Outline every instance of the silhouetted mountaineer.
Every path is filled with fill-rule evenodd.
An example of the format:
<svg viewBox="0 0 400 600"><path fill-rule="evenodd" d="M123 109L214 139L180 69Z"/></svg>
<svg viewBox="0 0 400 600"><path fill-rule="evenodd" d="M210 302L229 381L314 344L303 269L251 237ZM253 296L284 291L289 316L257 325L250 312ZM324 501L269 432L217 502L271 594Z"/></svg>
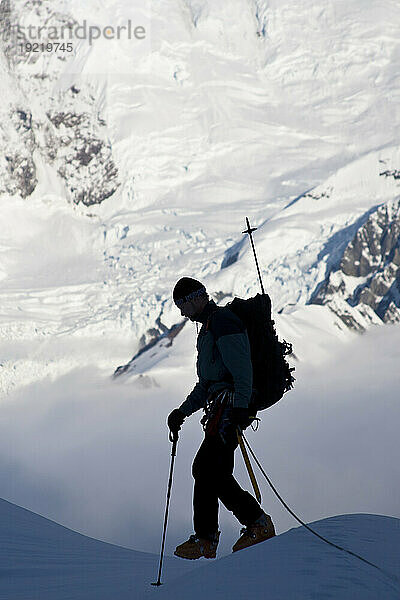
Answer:
<svg viewBox="0 0 400 600"><path fill-rule="evenodd" d="M176 548L175 555L186 559L215 558L220 534L218 524L219 499L245 527L233 548L233 552L268 539L276 534L270 516L265 514L257 500L249 493L241 488L233 476L234 452L238 445L237 428L244 429L251 423L248 409L252 394L252 366L249 339L242 321L227 307L218 307L209 297L203 283L185 276L176 283L173 293L173 300L183 316L202 324L197 341L197 364L198 382L180 407L172 411L168 418L168 426L175 435L182 426L184 419L200 409L206 410L202 422L206 434L194 460L192 469L194 480L193 510L194 534L185 542Z"/></svg>

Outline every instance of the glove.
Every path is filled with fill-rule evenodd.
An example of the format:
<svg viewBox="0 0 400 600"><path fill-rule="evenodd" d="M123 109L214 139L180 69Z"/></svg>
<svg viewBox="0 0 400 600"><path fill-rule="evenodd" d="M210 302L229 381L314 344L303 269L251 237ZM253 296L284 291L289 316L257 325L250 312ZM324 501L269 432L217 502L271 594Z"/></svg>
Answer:
<svg viewBox="0 0 400 600"><path fill-rule="evenodd" d="M170 414L168 417L167 423L169 428L173 435L177 435L178 431L180 430L183 423L186 417L185 416L182 411L178 409L174 409Z"/></svg>
<svg viewBox="0 0 400 600"><path fill-rule="evenodd" d="M243 431L251 422L248 408L237 407L232 409L230 419L231 423L236 427L238 427Z"/></svg>

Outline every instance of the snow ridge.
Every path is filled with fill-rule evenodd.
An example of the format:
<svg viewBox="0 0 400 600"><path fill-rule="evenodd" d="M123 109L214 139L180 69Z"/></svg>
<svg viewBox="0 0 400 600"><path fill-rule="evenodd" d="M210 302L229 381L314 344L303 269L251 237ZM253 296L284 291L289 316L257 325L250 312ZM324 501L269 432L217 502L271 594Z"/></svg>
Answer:
<svg viewBox="0 0 400 600"><path fill-rule="evenodd" d="M206 564L201 561L195 563L165 556L162 579L163 585L156 593L166 599L183 600L188 597L198 600L206 594L217 600L236 598L261 598L267 593L271 600L286 598L308 599L312 595L324 594L326 598L346 600L375 600L378 596L387 600L398 598L398 587L376 570L323 544L303 528L295 528L264 543ZM158 556L126 549L86 537L10 503L0 500L0 528L2 543L0 554L0 566L2 573L0 600L29 600L33 597L39 597L43 600L65 600L72 597L77 600L145 599L155 595L149 584L154 580L158 567ZM366 556L372 561L394 573L398 571L397 547L400 541L400 520L376 515L356 514L331 517L312 524L319 533ZM27 585L26 573L31 574Z"/></svg>

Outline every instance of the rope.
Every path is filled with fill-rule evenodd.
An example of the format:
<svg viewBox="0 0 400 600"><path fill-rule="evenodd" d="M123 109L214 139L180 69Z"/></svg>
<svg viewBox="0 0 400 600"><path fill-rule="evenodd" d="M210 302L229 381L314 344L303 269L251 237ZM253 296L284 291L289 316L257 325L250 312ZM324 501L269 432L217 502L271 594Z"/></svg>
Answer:
<svg viewBox="0 0 400 600"><path fill-rule="evenodd" d="M292 510L281 496L273 484L254 453L242 431L242 437L248 449L256 463L272 490L279 500L290 514L303 526L314 535L324 542L335 548L348 554L356 558L381 572L394 583L393 587L398 591L400 589L398 577L388 572L380 567L354 552L346 549L332 542L319 534L297 516Z"/></svg>

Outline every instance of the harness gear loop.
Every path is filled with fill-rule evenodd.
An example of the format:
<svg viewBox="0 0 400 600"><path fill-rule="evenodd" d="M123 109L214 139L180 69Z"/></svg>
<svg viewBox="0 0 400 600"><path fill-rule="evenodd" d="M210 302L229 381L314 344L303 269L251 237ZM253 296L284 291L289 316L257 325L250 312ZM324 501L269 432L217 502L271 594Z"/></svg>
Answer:
<svg viewBox="0 0 400 600"><path fill-rule="evenodd" d="M201 420L202 425L206 435L210 435L212 436L218 434L218 428L221 417L228 402L229 398L229 390L225 390L217 395L213 401L212 398L212 393L209 398L209 402L205 409L206 413Z"/></svg>

